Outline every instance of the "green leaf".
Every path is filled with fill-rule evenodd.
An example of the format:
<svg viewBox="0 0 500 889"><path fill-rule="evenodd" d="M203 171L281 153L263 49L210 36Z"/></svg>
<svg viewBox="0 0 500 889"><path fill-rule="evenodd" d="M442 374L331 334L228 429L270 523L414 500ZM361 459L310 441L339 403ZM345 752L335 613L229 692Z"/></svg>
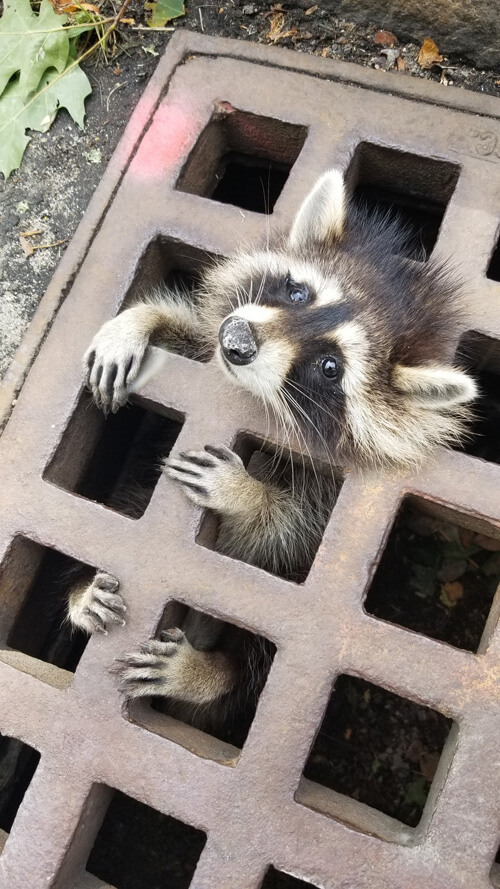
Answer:
<svg viewBox="0 0 500 889"><path fill-rule="evenodd" d="M11 172L19 167L25 150L30 140L25 134L26 125L23 120L23 116L25 109L24 102L20 95L19 80L15 79L0 98L0 170L7 179Z"/></svg>
<svg viewBox="0 0 500 889"><path fill-rule="evenodd" d="M90 94L92 89L89 80L79 66L75 67L61 75L54 69L46 72L40 83L38 93L29 107L27 107L25 120L28 127L33 130L46 131L55 117L59 108L65 107L78 125L83 128L85 112L84 102L86 97ZM47 126L47 117L53 118Z"/></svg>
<svg viewBox="0 0 500 889"><path fill-rule="evenodd" d="M152 28L159 27L164 27L167 22L185 14L184 4L183 0L153 0L145 3L145 9L150 13L150 17L147 22Z"/></svg>
<svg viewBox="0 0 500 889"><path fill-rule="evenodd" d="M25 149L30 140L25 134L26 128L43 132L48 131L60 107L65 107L77 123L82 127L85 113L84 100L91 91L91 85L83 71L76 65L62 74L53 68L45 72L36 91L26 104L19 78L13 79L0 98L0 170L6 178L20 165Z"/></svg>
<svg viewBox="0 0 500 889"><path fill-rule="evenodd" d="M67 15L57 15L48 0L42 0L38 16L31 9L30 0L6 0L3 15L0 21L0 95L4 91L11 77L19 72L19 96L25 99L37 88L43 74L50 68L54 68L61 73L66 67L69 51L69 42L68 33L62 28L67 22Z"/></svg>

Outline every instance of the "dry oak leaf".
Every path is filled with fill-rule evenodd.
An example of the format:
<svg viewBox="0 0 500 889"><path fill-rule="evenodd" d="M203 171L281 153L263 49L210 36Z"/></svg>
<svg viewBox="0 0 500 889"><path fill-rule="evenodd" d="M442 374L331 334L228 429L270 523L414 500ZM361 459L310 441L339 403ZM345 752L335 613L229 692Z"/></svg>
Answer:
<svg viewBox="0 0 500 889"><path fill-rule="evenodd" d="M441 63L443 61L443 57L440 53L436 43L430 38L426 38L423 43L420 49L417 60L421 68L426 69L430 69L433 65Z"/></svg>
<svg viewBox="0 0 500 889"><path fill-rule="evenodd" d="M392 47L398 42L396 36L391 32L384 30L378 30L374 37L374 43L386 47Z"/></svg>
<svg viewBox="0 0 500 889"><path fill-rule="evenodd" d="M296 28L294 28L287 30L283 30L285 22L285 17L284 13L279 11L273 13L271 17L271 23L269 31L265 37L275 43L284 38L297 36L298 32Z"/></svg>
<svg viewBox="0 0 500 889"><path fill-rule="evenodd" d="M463 586L458 580L453 582L448 582L441 585L440 602L449 608L453 608L456 604L463 596Z"/></svg>

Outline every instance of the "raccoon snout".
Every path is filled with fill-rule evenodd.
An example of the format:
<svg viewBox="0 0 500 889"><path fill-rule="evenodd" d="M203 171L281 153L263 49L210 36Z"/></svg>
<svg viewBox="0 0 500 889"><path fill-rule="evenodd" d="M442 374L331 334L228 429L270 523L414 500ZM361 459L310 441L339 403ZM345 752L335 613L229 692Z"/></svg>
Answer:
<svg viewBox="0 0 500 889"><path fill-rule="evenodd" d="M229 316L221 325L219 331L219 340L223 354L228 362L235 365L243 365L251 363L257 357L257 345L251 325L245 319L233 316Z"/></svg>

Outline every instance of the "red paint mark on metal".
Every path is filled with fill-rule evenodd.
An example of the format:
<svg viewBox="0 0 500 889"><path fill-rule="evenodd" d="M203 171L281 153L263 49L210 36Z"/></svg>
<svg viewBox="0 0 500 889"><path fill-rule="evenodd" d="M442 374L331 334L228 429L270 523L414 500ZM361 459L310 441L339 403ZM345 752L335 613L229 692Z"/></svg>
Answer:
<svg viewBox="0 0 500 889"><path fill-rule="evenodd" d="M188 148L195 140L200 130L200 119L194 108L184 105L178 105L164 104L159 107L154 117L151 125L147 131L132 162L130 169L131 174L143 180L148 180L161 177L172 170L179 167L179 159L184 159Z"/></svg>

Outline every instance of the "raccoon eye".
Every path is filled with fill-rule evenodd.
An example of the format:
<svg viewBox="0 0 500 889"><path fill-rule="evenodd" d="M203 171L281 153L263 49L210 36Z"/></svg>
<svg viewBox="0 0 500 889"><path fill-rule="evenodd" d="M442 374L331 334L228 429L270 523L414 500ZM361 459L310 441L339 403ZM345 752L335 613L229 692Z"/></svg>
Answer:
<svg viewBox="0 0 500 889"><path fill-rule="evenodd" d="M304 284L295 283L288 275L286 279L286 284L289 298L294 302L306 302L309 297L309 288Z"/></svg>
<svg viewBox="0 0 500 889"><path fill-rule="evenodd" d="M340 368L339 363L336 358L330 356L323 359L321 363L321 368L323 373L327 378L332 379L338 376Z"/></svg>

